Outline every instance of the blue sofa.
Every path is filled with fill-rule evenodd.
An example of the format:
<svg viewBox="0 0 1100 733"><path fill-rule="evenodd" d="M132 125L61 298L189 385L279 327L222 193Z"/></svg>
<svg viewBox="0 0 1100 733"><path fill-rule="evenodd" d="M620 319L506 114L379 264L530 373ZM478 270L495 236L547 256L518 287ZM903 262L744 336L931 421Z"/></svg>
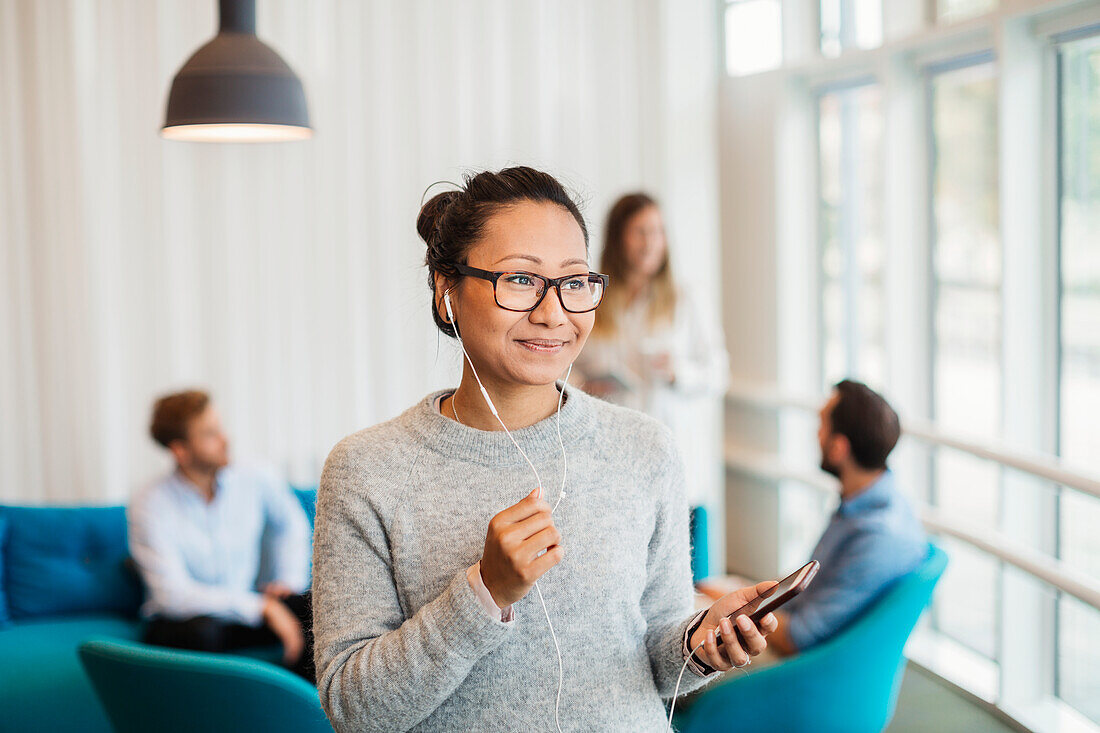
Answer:
<svg viewBox="0 0 1100 733"><path fill-rule="evenodd" d="M113 730L78 660L77 646L90 637L139 640L143 629L137 613L143 598L143 586L129 559L124 507L34 507L0 506L0 728L9 733L40 731L107 733ZM294 489L312 525L315 512L316 489ZM240 654L276 663L282 653L277 647L243 650Z"/></svg>

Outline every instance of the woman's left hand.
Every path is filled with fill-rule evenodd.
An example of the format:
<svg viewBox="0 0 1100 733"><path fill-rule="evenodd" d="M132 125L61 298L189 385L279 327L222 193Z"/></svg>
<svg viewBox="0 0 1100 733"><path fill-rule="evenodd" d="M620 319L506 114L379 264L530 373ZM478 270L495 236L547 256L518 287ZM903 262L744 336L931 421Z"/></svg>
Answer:
<svg viewBox="0 0 1100 733"><path fill-rule="evenodd" d="M776 629L778 624L773 614L769 613L762 618L758 628L744 613L732 619L726 618L731 614L776 584L774 580L761 583L735 591L717 600L710 608L689 641L692 650L701 645L694 655L713 668L724 672L734 667L743 667L751 662L751 658L761 653L768 646L765 637ZM746 643L741 644L734 629L735 623ZM721 647L715 637L721 631Z"/></svg>

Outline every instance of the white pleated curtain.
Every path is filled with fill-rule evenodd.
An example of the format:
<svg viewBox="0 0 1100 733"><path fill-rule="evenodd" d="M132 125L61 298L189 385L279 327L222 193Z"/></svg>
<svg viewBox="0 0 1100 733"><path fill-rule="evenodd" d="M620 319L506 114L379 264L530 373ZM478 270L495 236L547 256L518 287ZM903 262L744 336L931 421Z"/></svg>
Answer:
<svg viewBox="0 0 1100 733"><path fill-rule="evenodd" d="M309 143L207 146L164 141L157 135L172 74L217 29L214 0L0 0L0 438L0 502L117 502L169 463L146 435L150 403L158 394L192 385L212 390L239 455L266 459L297 481L315 482L327 451L342 435L396 414L428 391L457 381L456 350L432 327L421 243L413 225L425 185L474 170L524 162L554 171L582 195L595 242L609 202L623 191L644 186L664 196L680 243L676 259L709 272L717 271L713 11L708 1L404 2L258 0L258 31L303 78L316 135Z"/></svg>

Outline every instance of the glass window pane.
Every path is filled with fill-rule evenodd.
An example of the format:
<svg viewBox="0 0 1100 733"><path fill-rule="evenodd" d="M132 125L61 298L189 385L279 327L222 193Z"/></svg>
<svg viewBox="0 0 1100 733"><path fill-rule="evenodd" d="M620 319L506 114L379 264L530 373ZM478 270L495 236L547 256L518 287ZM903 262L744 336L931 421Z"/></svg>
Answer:
<svg viewBox="0 0 1100 733"><path fill-rule="evenodd" d="M935 291L933 349L934 418L944 429L989 438L998 435L1001 417L1001 249L998 227L998 184L996 83L992 64L983 64L938 74L932 78L933 170L933 275Z"/></svg>
<svg viewBox="0 0 1100 733"><path fill-rule="evenodd" d="M841 42L841 0L821 0L820 7L820 41L821 53L827 57L835 57L840 55L843 49Z"/></svg>
<svg viewBox="0 0 1100 733"><path fill-rule="evenodd" d="M998 162L996 82L993 64L986 63L939 73L931 77L933 242L932 407L934 421L946 431L981 438L996 438L1000 432L1002 376L1001 361L1001 250L998 225ZM995 658L998 617L995 592L1000 582L1000 565L984 553L956 544L950 568L935 602L935 623L940 630L990 658ZM1001 475L999 466L943 448L934 453L932 499L949 516L997 528L1000 513Z"/></svg>
<svg viewBox="0 0 1100 733"><path fill-rule="evenodd" d="M946 514L968 522L996 528L999 520L999 506L1001 469L998 464L950 449L939 449L936 454L935 464L936 505L943 508Z"/></svg>
<svg viewBox="0 0 1100 733"><path fill-rule="evenodd" d="M1096 233L1100 230L1100 36L1063 44L1059 57L1061 99L1060 160L1061 193L1060 212L1061 297L1059 451L1067 463L1100 475L1100 432L1097 427L1100 411L1100 252ZM1059 603L1058 650L1058 696L1100 724L1100 613L1066 596ZM1059 555L1067 564L1095 578L1100 576L1100 500L1063 488L1059 503Z"/></svg>
<svg viewBox="0 0 1100 733"><path fill-rule="evenodd" d="M1074 243L1064 227L1063 235L1062 266L1064 273L1061 309L1062 332L1061 365L1061 455L1069 462L1100 474L1100 430L1095 429L1097 418L1100 413L1100 304L1100 290L1089 292L1100 288L1100 268L1090 276L1096 278L1092 284L1081 283L1092 265L1088 260L1100 257L1100 248L1094 240L1090 251L1085 248L1086 240L1083 236ZM1095 227L1100 227L1100 215L1093 214L1096 218ZM1095 237L1100 228L1093 228L1091 237Z"/></svg>
<svg viewBox="0 0 1100 733"><path fill-rule="evenodd" d="M727 73L734 76L746 75L777 68L782 64L781 0L739 0L728 4L725 13L725 50Z"/></svg>
<svg viewBox="0 0 1100 733"><path fill-rule="evenodd" d="M1100 580L1100 531L1100 499L1071 490L1063 489L1060 501L1059 551L1061 559L1074 568L1092 576L1095 580ZM1096 641L1100 646L1100 637Z"/></svg>
<svg viewBox="0 0 1100 733"><path fill-rule="evenodd" d="M936 627L960 643L991 659L996 658L999 615L996 611L999 597L999 569L997 560L967 544L943 536L936 540L949 555L950 560L937 589L933 613Z"/></svg>
<svg viewBox="0 0 1100 733"><path fill-rule="evenodd" d="M882 14L883 10L882 0L820 0L820 15L821 51L824 56L831 57L839 56L842 50L860 48L865 49L879 46L882 42L883 28Z"/></svg>
<svg viewBox="0 0 1100 733"><path fill-rule="evenodd" d="M936 7L936 21L946 23L951 23L971 18L991 12L997 7L997 0L937 0Z"/></svg>
<svg viewBox="0 0 1100 733"><path fill-rule="evenodd" d="M1100 250L1096 234L1100 229L1100 36L1064 45L1060 57L1062 98L1061 161L1062 197L1060 209L1062 303L1061 308L1061 397L1060 450L1067 461L1100 472L1100 431L1095 428L1100 409Z"/></svg>
<svg viewBox="0 0 1100 733"><path fill-rule="evenodd" d="M1060 639L1058 665L1059 697L1100 725L1100 612L1072 597L1063 596L1059 603L1059 635Z"/></svg>
<svg viewBox="0 0 1100 733"><path fill-rule="evenodd" d="M959 284L949 284L940 280L937 288L934 350L934 409L936 422L951 431L988 438L998 434L1000 423L1000 289L988 289Z"/></svg>
<svg viewBox="0 0 1100 733"><path fill-rule="evenodd" d="M860 379L879 387L885 379L884 318L886 300L883 287L884 257L882 238L882 136L881 91L877 85L867 85L823 94L819 101L819 200L823 336L823 379L825 388L845 377Z"/></svg>
<svg viewBox="0 0 1100 733"><path fill-rule="evenodd" d="M843 327L844 309L842 286L838 280L828 279L823 282L822 302L823 334L823 368L826 388L844 378L846 371L846 352Z"/></svg>

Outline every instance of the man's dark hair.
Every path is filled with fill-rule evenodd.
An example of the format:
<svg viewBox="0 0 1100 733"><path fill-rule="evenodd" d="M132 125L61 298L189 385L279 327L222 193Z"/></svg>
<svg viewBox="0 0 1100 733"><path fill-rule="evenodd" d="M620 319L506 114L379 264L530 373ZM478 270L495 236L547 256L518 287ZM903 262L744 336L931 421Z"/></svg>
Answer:
<svg viewBox="0 0 1100 733"><path fill-rule="evenodd" d="M885 469L887 458L900 437L900 422L897 414L884 398L861 382L844 380L834 386L839 397L830 416L832 432L848 438L854 460L863 468L868 470Z"/></svg>
<svg viewBox="0 0 1100 733"><path fill-rule="evenodd" d="M211 401L208 393L198 390L189 390L163 396L154 403L150 427L150 434L156 442L167 448L174 440L185 440L187 436L187 428L190 421L202 414Z"/></svg>

